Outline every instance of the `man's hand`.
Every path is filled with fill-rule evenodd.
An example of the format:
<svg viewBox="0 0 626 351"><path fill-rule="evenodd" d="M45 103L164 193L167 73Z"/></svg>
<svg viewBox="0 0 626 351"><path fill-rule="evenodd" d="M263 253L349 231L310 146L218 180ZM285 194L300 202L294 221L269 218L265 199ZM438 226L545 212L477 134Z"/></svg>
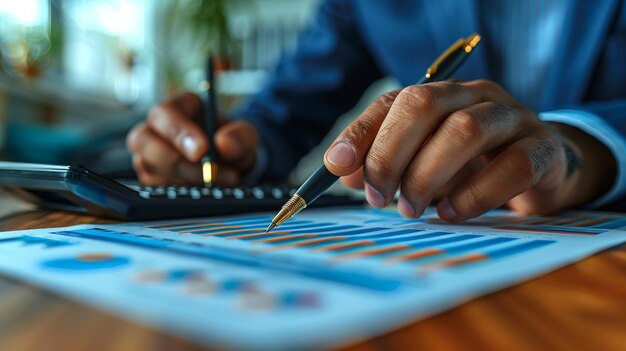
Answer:
<svg viewBox="0 0 626 351"><path fill-rule="evenodd" d="M127 136L127 145L133 156L133 165L142 183L153 185L178 184L202 184L200 160L208 151L208 139L200 125L203 117L201 100L198 96L190 93L185 93L161 103L150 110L146 122L138 124ZM220 126L215 135L215 143L220 159L220 166L218 171L217 184L228 186L236 185L244 174L254 166L258 141L258 133L250 123L243 121L229 122L221 119Z"/></svg>
<svg viewBox="0 0 626 351"><path fill-rule="evenodd" d="M381 208L390 204L397 189L402 191L397 207L405 217L418 217L433 200L438 199L437 211L442 219L455 222L478 216L489 210L506 204L513 209L523 213L546 213L587 203L607 191L615 176L615 162L611 154L602 144L576 128L541 122L535 113L518 102L492 81L481 80L463 83L443 82L412 86L383 95L369 107L341 133L325 154L325 164L332 173L341 176L346 185L354 187L364 186L366 198L371 205Z"/></svg>

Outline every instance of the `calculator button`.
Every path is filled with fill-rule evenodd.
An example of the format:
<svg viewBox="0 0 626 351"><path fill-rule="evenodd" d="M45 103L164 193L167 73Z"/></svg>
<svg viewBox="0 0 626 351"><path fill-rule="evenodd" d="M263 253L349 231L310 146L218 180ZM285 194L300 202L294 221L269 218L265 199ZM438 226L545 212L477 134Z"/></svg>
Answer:
<svg viewBox="0 0 626 351"><path fill-rule="evenodd" d="M150 192L143 190L142 190L138 192L140 197L144 198L145 199L149 199L151 194L150 193Z"/></svg>
<svg viewBox="0 0 626 351"><path fill-rule="evenodd" d="M179 187L178 190L178 195L183 196L184 196L188 195L189 191L187 188L188 187Z"/></svg>
<svg viewBox="0 0 626 351"><path fill-rule="evenodd" d="M176 199L177 195L177 193L175 189L168 189L166 192L167 197L170 199Z"/></svg>
<svg viewBox="0 0 626 351"><path fill-rule="evenodd" d="M252 195L257 199L263 199L265 196L265 194L263 190L259 187L253 187L251 191Z"/></svg>
<svg viewBox="0 0 626 351"><path fill-rule="evenodd" d="M272 188L271 193L274 198L278 199L283 197L283 191L281 189L277 188Z"/></svg>
<svg viewBox="0 0 626 351"><path fill-rule="evenodd" d="M194 199L200 199L202 196L201 192L196 188L191 188L189 192L191 197Z"/></svg>
<svg viewBox="0 0 626 351"><path fill-rule="evenodd" d="M245 196L245 191L240 188L234 188L232 191L233 196L237 199L243 199Z"/></svg>
<svg viewBox="0 0 626 351"><path fill-rule="evenodd" d="M212 193L213 198L217 199L221 199L225 196L224 195L223 191L219 188L213 188L211 193Z"/></svg>
<svg viewBox="0 0 626 351"><path fill-rule="evenodd" d="M151 193L151 195L156 196L161 196L165 195L165 188L161 186L159 186L155 188L154 189Z"/></svg>
<svg viewBox="0 0 626 351"><path fill-rule="evenodd" d="M206 188L202 188L201 190L201 194L204 196L208 196L210 193L210 189L205 187Z"/></svg>

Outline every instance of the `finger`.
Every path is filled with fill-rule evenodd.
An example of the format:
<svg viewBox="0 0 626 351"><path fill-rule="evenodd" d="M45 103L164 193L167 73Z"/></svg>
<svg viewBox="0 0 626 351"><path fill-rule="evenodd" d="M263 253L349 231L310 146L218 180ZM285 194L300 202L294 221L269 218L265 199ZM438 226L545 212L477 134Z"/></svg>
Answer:
<svg viewBox="0 0 626 351"><path fill-rule="evenodd" d="M148 126L152 129L165 140L173 146L190 161L197 162L207 152L208 142L206 135L200 125L192 120L192 117L186 114L179 108L175 102L168 101L158 105L151 109L148 115Z"/></svg>
<svg viewBox="0 0 626 351"><path fill-rule="evenodd" d="M143 163L148 167L150 173L157 174L172 181L181 181L186 183L200 180L195 171L190 171L190 167L182 167L183 164L188 163L179 152L150 129L144 129L142 133L136 137L141 140L134 143L134 147L137 154L142 156ZM200 165L194 164L198 170Z"/></svg>
<svg viewBox="0 0 626 351"><path fill-rule="evenodd" d="M447 116L456 111L486 100L498 100L501 92L487 84L484 88L469 87L464 84L449 82L439 82L430 84L409 86L403 89L398 95L381 125L368 153L364 165L366 185L366 195L369 203L379 208L385 206L392 200L400 182L401 177L409 163L414 157L417 151Z"/></svg>
<svg viewBox="0 0 626 351"><path fill-rule="evenodd" d="M161 184L198 184L201 180L201 172L199 164L187 161L181 154L145 125L138 125L129 135L128 140L129 148L133 150L136 156L141 156L141 174L145 176L145 182L154 184L158 181ZM150 176L149 181L146 177Z"/></svg>
<svg viewBox="0 0 626 351"><path fill-rule="evenodd" d="M501 153L483 170L455 188L449 196L441 200L437 207L439 216L444 220L457 222L480 215L491 209L499 207L511 199L535 186L554 165L559 155L558 148L549 138L527 137L516 142L507 148Z"/></svg>
<svg viewBox="0 0 626 351"><path fill-rule="evenodd" d="M228 163L238 169L242 169L250 167L255 160L258 143L258 134L256 129L253 125L246 121L234 121L225 125L218 130L215 136L215 142L221 161Z"/></svg>
<svg viewBox="0 0 626 351"><path fill-rule="evenodd" d="M401 192L407 202L402 208L402 214L407 217L418 217L430 203L437 191L447 183L469 163L478 156L496 148L513 139L521 128L522 120L521 115L511 108L496 102L484 102L456 111L447 117L423 146L419 152L407 167L401 181Z"/></svg>
<svg viewBox="0 0 626 351"><path fill-rule="evenodd" d="M357 189L363 189L364 185L364 179L363 168L361 167L355 172L349 175L341 177L340 179L342 183L346 186L350 188Z"/></svg>
<svg viewBox="0 0 626 351"><path fill-rule="evenodd" d="M397 95L401 91L397 90L380 96L376 101L371 104L347 127L343 130L326 152L324 156L324 162L329 171L338 176L345 176L353 173L362 167L365 157L383 121L394 101Z"/></svg>

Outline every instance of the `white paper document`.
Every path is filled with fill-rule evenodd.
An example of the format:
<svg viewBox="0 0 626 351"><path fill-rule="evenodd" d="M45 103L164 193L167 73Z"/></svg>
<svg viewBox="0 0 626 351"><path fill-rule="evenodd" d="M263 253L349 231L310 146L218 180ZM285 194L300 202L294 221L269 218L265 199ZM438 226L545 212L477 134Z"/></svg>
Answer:
<svg viewBox="0 0 626 351"><path fill-rule="evenodd" d="M44 287L85 303L152 325L166 332L178 334L210 346L243 349L287 350L328 347L375 336L427 316L453 307L473 298L543 274L604 249L626 241L626 216L593 212L573 212L551 217L520 217L508 211L493 211L483 217L458 225L443 224L431 210L420 220L403 219L394 210L362 209L308 209L267 235L263 232L274 214L253 214L228 217L109 225L83 225L61 228L18 231L0 233L0 272Z"/></svg>

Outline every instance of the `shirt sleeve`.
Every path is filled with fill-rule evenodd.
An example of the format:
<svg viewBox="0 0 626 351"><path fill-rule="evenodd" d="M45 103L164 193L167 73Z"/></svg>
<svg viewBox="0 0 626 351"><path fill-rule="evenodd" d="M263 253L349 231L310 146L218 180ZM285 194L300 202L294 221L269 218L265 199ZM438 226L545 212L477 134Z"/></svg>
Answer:
<svg viewBox="0 0 626 351"><path fill-rule="evenodd" d="M543 121L560 123L576 127L600 141L610 150L617 164L617 173L615 182L608 192L589 204L588 208L599 208L611 203L620 198L626 194L626 151L626 139L612 126L597 115L582 110L566 109L541 113L540 117Z"/></svg>

